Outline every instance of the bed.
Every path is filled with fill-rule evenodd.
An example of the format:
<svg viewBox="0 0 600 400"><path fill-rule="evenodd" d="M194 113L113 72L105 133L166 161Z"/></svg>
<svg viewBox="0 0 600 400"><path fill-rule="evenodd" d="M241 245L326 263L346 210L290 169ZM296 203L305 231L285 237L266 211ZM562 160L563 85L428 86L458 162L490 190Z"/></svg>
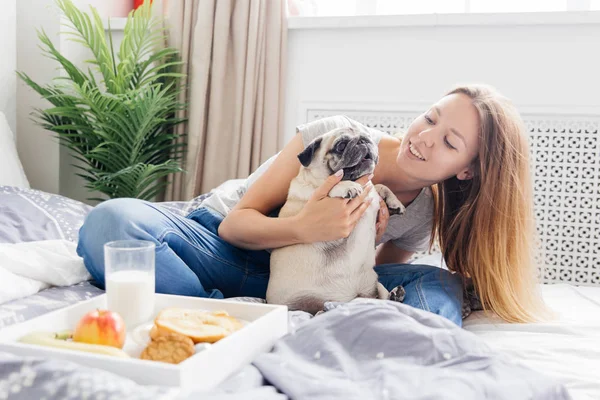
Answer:
<svg viewBox="0 0 600 400"><path fill-rule="evenodd" d="M271 352L263 354L213 391L201 395L207 399L394 399L398 398L497 399L600 399L600 282L596 278L600 269L599 205L600 193L596 191L600 167L594 164L591 175L581 180L583 187L579 194L569 195L569 179L558 179L566 194L558 199L560 207L547 207L559 187L550 185L546 172L536 167L536 213L546 247L541 289L545 300L560 317L554 322L539 324L507 324L480 311L473 312L464 322L464 329L457 328L443 318L396 303L361 299L345 304L328 304L326 312L314 318L303 312L291 312L289 318L290 334L279 341ZM18 289L0 304L0 328L24 321L65 306L99 295L102 291L78 274L82 265L73 255L78 229L90 207L74 200L21 186L0 186L0 294L10 278ZM198 398L201 394L165 387L143 386L109 373L49 359L23 358L0 352L0 398ZM34 254L43 250L61 259L70 278L56 284L48 274L31 267L42 263ZM541 139L549 126L530 121L535 151L556 152L547 148L560 132L550 129L550 142ZM350 116L368 125L391 131L402 128L386 115L370 118L349 112ZM186 202L161 203L163 207L184 215L200 205L209 193ZM421 254L414 262L437 265L440 256ZM598 136L595 126L580 130L583 140ZM328 116L323 111L308 111L307 120ZM584 193L588 178L597 183L589 194ZM586 215L590 216L569 224L568 215ZM20 255L26 253L33 255L28 265ZM10 263L1 258L14 250ZM593 148L600 152L600 141L594 141ZM581 162L583 172L590 164ZM237 299L241 301L261 301L257 299Z"/></svg>
<svg viewBox="0 0 600 400"><path fill-rule="evenodd" d="M560 314L560 320L546 324L505 324L479 311L473 312L465 321L461 334L473 335L487 346L485 353L499 370L494 373L495 377L506 376L498 382L510 382L514 388L526 382L537 395L529 398L563 398L588 399L600 398L600 288L560 284L542 285L543 295L550 306ZM324 372L329 385L313 381L306 369L306 353L314 350L284 340L273 352L261 357L224 383L212 395L216 398L318 398L317 393L305 390L314 384L325 398L351 398L351 393L360 394L357 398L404 398L397 384L363 383L352 388L352 393L342 392L331 376L361 361L361 351L354 348L357 338L352 338L352 346L346 348L351 359ZM77 393L117 394L131 398L169 394L181 398L190 395L159 387L142 387L123 378L112 377L107 373L82 373L88 369L49 360L26 360L7 354L0 354L0 398L3 386L12 385L25 398L42 397L51 392L50 398L60 398L75 386L80 388ZM74 243L77 239L77 231L90 207L70 199L30 189L5 186L0 189L0 244L35 243L60 240ZM72 285L48 288L0 304L0 327L14 324L103 293L87 279ZM335 315L337 309L346 307L350 310L368 307L369 315L390 312L375 302L371 304L329 305L333 309L314 319L302 312L290 313L290 330L304 333L314 344L323 341L322 348L330 346L324 337L340 342L338 326L353 315L346 309ZM437 320L432 321L419 310L414 314L402 309L404 320L395 320L396 326L381 327L374 331L373 335L387 335L391 329L408 341L412 332L401 332L403 326L418 320L420 329L427 325L435 333L442 327L448 335L455 337L460 334ZM184 214L201 204L208 194L187 202L163 203L170 210ZM385 380L399 373L397 369L402 363L389 368L363 372ZM464 381L460 374L472 367L474 360L461 363L452 379L453 384ZM440 257L425 254L414 262L435 264ZM464 398L477 397L481 388L469 393L464 387L456 390ZM287 364L294 370L294 378L281 374L283 364ZM38 383L27 386L26 371L39 378ZM100 377L115 383L107 393ZM513 374L516 368L524 368L517 383ZM393 351L397 346L389 346L385 351L377 352L373 357ZM331 324L329 334L324 333L323 325ZM441 369L436 364L425 371ZM415 395L420 390L414 389L414 398L426 398ZM435 374L428 379L442 379ZM260 301L255 299L239 299L247 301ZM472 352L471 347L463 356ZM474 340L468 336L465 341Z"/></svg>
<svg viewBox="0 0 600 400"><path fill-rule="evenodd" d="M575 286L567 284L541 285L543 296L547 304L559 315L559 319L551 323L529 324L507 324L488 316L484 316L482 312L475 312L465 320L464 328L482 339L492 348L508 355L515 360L536 370L541 371L556 380L563 379L573 399L600 399L600 288L596 287Z"/></svg>

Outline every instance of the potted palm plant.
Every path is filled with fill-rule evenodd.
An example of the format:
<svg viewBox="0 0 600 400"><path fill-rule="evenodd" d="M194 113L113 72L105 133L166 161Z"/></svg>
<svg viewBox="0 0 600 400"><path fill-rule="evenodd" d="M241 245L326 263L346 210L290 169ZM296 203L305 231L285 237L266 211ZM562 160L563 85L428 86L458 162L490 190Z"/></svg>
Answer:
<svg viewBox="0 0 600 400"><path fill-rule="evenodd" d="M69 148L73 156L80 162L78 175L85 179L87 189L105 197L89 199L100 201L110 198L129 197L150 200L161 194L167 184L165 176L182 171L180 164L183 148L173 128L184 120L175 116L185 106L177 99L182 89L177 49L164 46L164 29L159 18L153 16L150 2L131 12L124 28L124 36L116 52L110 28L105 32L104 21L92 6L88 14L78 9L71 0L57 0L56 3L64 15L70 30L61 34L69 34L71 39L91 50L92 58L86 61L85 70L63 56L44 31L37 32L43 50L48 57L59 63L64 73L46 85L37 84L24 72L17 73L21 79L51 104L50 108L33 110L33 118L35 122L56 135L61 144Z"/></svg>

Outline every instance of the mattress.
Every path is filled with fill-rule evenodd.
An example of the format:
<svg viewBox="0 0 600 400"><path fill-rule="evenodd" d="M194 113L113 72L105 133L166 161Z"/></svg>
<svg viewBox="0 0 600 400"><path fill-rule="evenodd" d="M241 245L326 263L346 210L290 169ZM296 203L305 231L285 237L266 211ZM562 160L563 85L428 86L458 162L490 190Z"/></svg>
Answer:
<svg viewBox="0 0 600 400"><path fill-rule="evenodd" d="M600 399L600 287L578 287L566 284L541 285L542 294L547 304L556 314L556 320L551 322L530 324L508 324L481 312L476 312L464 321L464 328L482 339L491 347L511 356L516 361L564 382L574 399Z"/></svg>

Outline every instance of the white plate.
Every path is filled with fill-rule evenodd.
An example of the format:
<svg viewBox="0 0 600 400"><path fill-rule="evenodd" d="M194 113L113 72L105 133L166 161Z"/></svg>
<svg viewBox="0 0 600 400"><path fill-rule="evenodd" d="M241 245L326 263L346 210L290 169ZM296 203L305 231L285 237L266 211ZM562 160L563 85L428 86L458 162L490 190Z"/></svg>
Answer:
<svg viewBox="0 0 600 400"><path fill-rule="evenodd" d="M152 322L160 310L169 307L194 308L208 311L225 310L232 316L247 323L243 328L209 346L200 346L195 355L176 365L133 358L120 358L92 353L74 351L21 343L17 341L21 336L34 331L60 331L73 328L84 314L94 309L106 307L106 295L101 295L94 298L44 315L22 323L5 328L0 331L0 350L27 356L43 356L73 361L85 365L103 369L131 379L142 384L193 387L197 390L210 390L220 383L243 366L250 363L258 354L270 350L275 342L287 333L287 307L275 305L169 295L156 294L155 310L150 322L142 324L136 338L134 331L128 333L124 350L136 358L145 346L139 342Z"/></svg>

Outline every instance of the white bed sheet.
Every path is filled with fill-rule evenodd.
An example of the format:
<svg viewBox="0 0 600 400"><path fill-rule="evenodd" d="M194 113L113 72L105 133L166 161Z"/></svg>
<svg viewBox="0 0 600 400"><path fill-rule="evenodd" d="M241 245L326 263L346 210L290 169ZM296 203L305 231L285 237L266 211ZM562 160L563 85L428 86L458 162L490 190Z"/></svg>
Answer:
<svg viewBox="0 0 600 400"><path fill-rule="evenodd" d="M548 306L559 315L556 321L546 323L524 324L508 324L481 312L475 312L464 321L464 328L470 331L487 342L489 346L513 357L517 361L564 382L573 399L600 399L600 287L583 287L563 284L541 285L542 294Z"/></svg>

